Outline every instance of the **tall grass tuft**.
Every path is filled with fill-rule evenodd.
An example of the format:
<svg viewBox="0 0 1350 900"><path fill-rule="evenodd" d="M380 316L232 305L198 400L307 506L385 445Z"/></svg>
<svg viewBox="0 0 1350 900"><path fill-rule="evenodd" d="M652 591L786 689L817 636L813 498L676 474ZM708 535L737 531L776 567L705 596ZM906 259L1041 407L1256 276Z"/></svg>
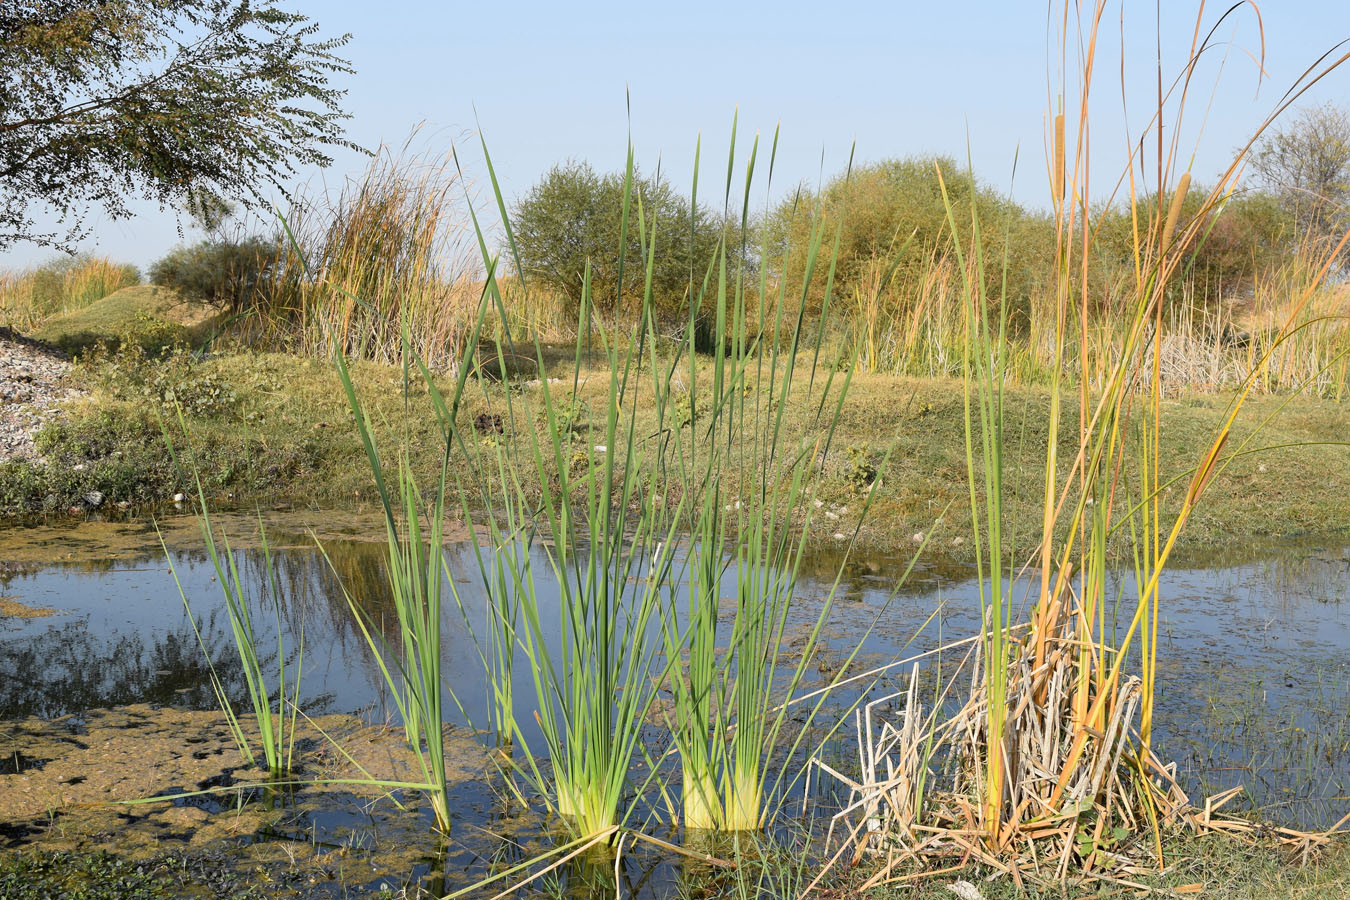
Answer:
<svg viewBox="0 0 1350 900"><path fill-rule="evenodd" d="M815 705L789 712L819 646L829 598L799 648L787 649L799 564L808 534L808 485L833 436L849 381L848 366L819 357L822 333L801 314L812 281L825 282L828 305L836 238L817 225L802 281L769 283L768 265L754 271L744 261L751 228L744 211L739 235L727 234L705 268L690 270L686 330L678 341L660 337L649 282L665 233L689 225L651 217L635 185L630 147L622 232L637 231L643 259L620 261L647 273L648 289L635 324L600 321L587 271L580 300L571 394L581 387L583 355L599 353L602 389L582 412L556 393L569 379L550 378L538 340L533 348L540 363L533 408L510 386L463 366L450 399L442 396L421 364L445 431L448 452L464 453L475 466L470 480L455 489L479 502L488 538L477 548L489 602L481 657L490 685L493 715L519 751L510 764L584 842L633 830L634 816L649 789L671 797L662 759L650 759L643 731L654 718L670 728L681 775L681 802L671 811L688 829L755 830L767 823L827 692L814 693ZM470 385L500 412L505 438L482 437L463 424L459 401ZM492 309L505 316L497 260L489 256L478 333ZM510 674L516 655L532 674L532 696L512 693ZM647 402L657 408L656 432L638 431L636 407ZM759 140L746 163L742 211L749 207ZM735 582L734 606L722 617L721 590L727 577ZM554 616L545 586L557 586L559 610ZM725 196L732 197L735 128ZM530 548L540 549L548 567L538 572ZM696 353L696 343L711 337L710 357ZM807 410L808 422L789 421L789 410ZM658 707L658 687L669 691L673 703ZM496 352L519 354L506 335ZM528 482L548 486L538 494L526 492Z"/></svg>
<svg viewBox="0 0 1350 900"><path fill-rule="evenodd" d="M82 255L73 257L61 257L49 262L23 271L0 273L0 324L24 332L30 331L50 316L84 308L123 288L139 284L142 276L135 266L117 263L106 257Z"/></svg>
<svg viewBox="0 0 1350 900"><path fill-rule="evenodd" d="M699 359L691 342L664 367L653 357L651 371L668 479L684 503L681 529L688 537L688 561L669 585L662 629L674 703L672 733L682 766L682 821L686 828L731 831L757 830L767 823L782 785L794 777L789 764L821 706L807 710L787 737L788 710L816 654L835 593L820 599L818 614L793 655L786 652L788 615L795 607L799 562L811 532L809 487L819 461L829 448L852 374L836 377L836 360L827 360L828 373L818 371L822 331L811 332L803 312L813 280L824 281L823 306L829 308L837 239L820 217L810 231L800 283L783 278L771 287L769 270L787 266L762 245L758 280L739 262L749 257L744 248L722 248L700 281L691 281L690 334L698 310L711 308L712 360ZM758 148L757 139L748 157L741 209L748 210ZM723 623L721 589L728 573L736 585L728 622ZM788 422L788 408L808 410L806 423ZM741 241L749 234L748 218L742 213Z"/></svg>
<svg viewBox="0 0 1350 900"><path fill-rule="evenodd" d="M405 451L400 457L396 484L391 488L385 480L382 461L344 360L340 353L336 355L338 373L355 419L375 481L385 519L388 578L396 616L397 641L389 641L358 600L344 589L344 595L398 708L407 744L417 764L422 781L411 784L429 799L438 829L447 835L451 826L445 766L441 632L445 565L443 544L447 486L444 469L431 503L424 503Z"/></svg>
<svg viewBox="0 0 1350 900"><path fill-rule="evenodd" d="M462 181L453 161L410 151L411 139L400 153L382 149L364 173L335 192L301 193L286 218L287 230L280 238L279 261L259 286L239 327L256 342L283 344L324 359L336 353L388 363L401 362L405 335L413 350L435 368L448 367L458 359L474 321L481 285L477 283L461 200Z"/></svg>
<svg viewBox="0 0 1350 900"><path fill-rule="evenodd" d="M966 433L972 533L980 563L983 628L974 652L954 674L941 675L942 695L965 698L927 713L914 698L863 755L865 769L857 803L857 855L873 849L893 856L898 842L918 862L941 857L957 834L979 834L979 844L959 839L963 853L1007 871L1066 877L1143 863L1165 866L1162 822L1182 820L1204 830L1210 816L1198 814L1153 746L1162 602L1158 586L1176 540L1233 454L1228 441L1247 397L1269 376L1283 349L1296 347L1310 306L1335 291L1325 285L1333 260L1350 237L1295 266L1302 275L1267 336L1257 339L1220 425L1179 476L1161 451L1168 342L1183 313L1176 308L1186 249L1201 238L1211 214L1232 194L1250 141L1213 187L1193 198L1188 151L1162 135L1180 135L1198 61L1233 8L1211 24L1199 9L1194 41L1168 94L1161 94L1144 136L1131 146L1130 169L1120 177L1133 229L1132 273L1112 299L1110 319L1094 318L1101 304L1086 273L1101 250L1089 188L1095 157L1088 111L1104 4L1088 9L1066 4L1059 17L1066 81L1052 97L1047 160L1057 237L1054 300L1048 319L1050 395L1039 544L1019 557L1001 538L1011 507L1002 485L1002 392L1011 375L1006 317L988 312L1005 308L998 291L1007 258L986 259L986 248L1007 242L987 236L977 209L945 198L951 233L971 236L956 245L961 276ZM1013 619L1007 581L1021 564L1032 572L1029 618ZM1348 55L1323 60L1287 93L1264 127ZM1301 363L1301 388L1345 355L1325 345L1320 363ZM927 777L936 752L945 784L940 791L901 789ZM1175 506L1164 507L1166 490L1174 481L1186 484ZM1129 579L1115 584L1110 574L1123 561ZM891 861L871 881L876 884L896 873ZM1077 405L1078 426L1069 432L1067 411ZM1148 191L1138 182L1146 171L1156 180ZM1127 837L1152 837L1127 849Z"/></svg>
<svg viewBox="0 0 1350 900"><path fill-rule="evenodd" d="M258 525L262 544L265 604L272 610L276 641L276 682L273 690L264 669L247 591L240 576L236 556L226 535L213 527L203 491L198 480L198 518L207 552L221 589L238 657L248 690L250 708L258 733L261 752L257 754L213 665L209 668L211 685L242 758L250 765L264 764L274 780L292 772L304 649L303 625L299 633L296 657L288 661L283 636L282 587L277 575L260 516ZM202 649L206 649L189 601L168 548L160 540L176 586Z"/></svg>

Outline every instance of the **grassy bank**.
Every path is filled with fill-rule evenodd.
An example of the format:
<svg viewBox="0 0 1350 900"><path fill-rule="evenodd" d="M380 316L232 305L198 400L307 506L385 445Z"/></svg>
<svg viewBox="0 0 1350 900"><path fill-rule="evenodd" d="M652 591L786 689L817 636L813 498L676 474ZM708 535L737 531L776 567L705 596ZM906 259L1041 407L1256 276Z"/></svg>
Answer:
<svg viewBox="0 0 1350 900"><path fill-rule="evenodd" d="M131 347L113 353L87 356L76 369L92 395L40 437L45 463L0 463L0 508L6 516L66 513L96 490L106 506L150 507L188 488L167 453L161 432L164 421L177 428L175 407L181 407L187 431L184 448L195 457L209 492L225 501L341 505L373 499L363 450L333 368L323 361L275 353L238 352L198 359L184 352L153 361ZM958 558L966 554L959 517L933 527L946 507L966 495L966 476L960 381L856 374L831 445L822 451L810 495L826 515L816 517L820 540L850 533L867 494L874 504L860 535L862 543L880 548L912 545L917 535L933 533L934 548ZM1247 449L1280 448L1237 457L1213 484L1206 508L1196 513L1184 540L1193 548L1299 535L1350 535L1350 447L1343 446L1345 405L1329 400L1264 396L1251 399L1226 450L1236 452L1255 425L1274 417ZM1030 551L1040 527L1038 503L1047 441L1048 391L1020 387L1007 391L1004 457L1014 546ZM444 447L425 387L404 397L402 368L363 362L352 367L356 386L382 439L407 438L416 470L428 476L437 469ZM1187 394L1164 402L1161 459L1175 461L1177 481L1164 502L1178 504L1187 484L1181 462L1220 425L1226 408L1221 395ZM460 413L466 431L476 436L478 454L543 423L539 384L523 379L513 387L518 400L514 422L489 391L470 389ZM570 366L556 361L547 371L570 376L550 387L569 409L573 459L598 452L601 404L607 373L587 366L574 393ZM1070 467L1079 428L1070 410L1061 424L1061 459ZM709 399L697 395L684 403L683 428L697 427ZM655 431L655 412L638 391L638 428ZM875 470L892 444L895 449L885 472ZM806 409L786 421L806 422ZM538 493L537 477L526 490Z"/></svg>

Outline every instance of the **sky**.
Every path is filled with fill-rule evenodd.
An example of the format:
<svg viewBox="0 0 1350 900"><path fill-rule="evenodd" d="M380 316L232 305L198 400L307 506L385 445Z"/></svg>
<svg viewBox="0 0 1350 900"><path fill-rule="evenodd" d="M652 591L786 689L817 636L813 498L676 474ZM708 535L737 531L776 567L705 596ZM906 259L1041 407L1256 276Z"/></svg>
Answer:
<svg viewBox="0 0 1350 900"><path fill-rule="evenodd" d="M700 200L720 199L733 117L738 116L737 164L743 164L756 132L762 139L760 173L776 127L780 133L772 186L757 178L758 204L773 202L801 182L813 185L844 170L852 151L858 161L939 153L972 163L977 175L1031 208L1048 206L1045 139L1050 90L1061 79L1058 58L1047 64L1056 29L1044 3L1019 0L770 3L694 0L681 3L413 2L406 0L283 0L319 22L325 35L352 34L344 52L357 71L335 82L347 90L348 136L363 147L401 146L419 124L414 149L438 155L456 147L480 205L488 198L481 135L508 202L526 192L554 163L586 159L600 171L622 169L630 136L641 167L660 167L676 186L688 191L696 140L702 138ZM1197 180L1214 180L1308 65L1350 35L1350 4L1342 0L1272 0L1235 10L1215 34L1221 43L1198 70L1179 142ZM1126 163L1126 148L1153 112L1158 36L1168 83L1185 59L1196 25L1197 3L1158 0L1106 5L1093 92L1094 199L1106 197ZM177 243L201 237L174 211L139 202L134 219L113 221L95 212L93 237L81 248L145 267ZM311 190L333 189L360 173L369 160L344 150L329 169L302 173ZM1350 64L1316 85L1301 102L1350 104ZM0 268L18 268L49 258L49 249L19 244L0 254ZM1229 9L1225 3L1203 7L1205 31Z"/></svg>

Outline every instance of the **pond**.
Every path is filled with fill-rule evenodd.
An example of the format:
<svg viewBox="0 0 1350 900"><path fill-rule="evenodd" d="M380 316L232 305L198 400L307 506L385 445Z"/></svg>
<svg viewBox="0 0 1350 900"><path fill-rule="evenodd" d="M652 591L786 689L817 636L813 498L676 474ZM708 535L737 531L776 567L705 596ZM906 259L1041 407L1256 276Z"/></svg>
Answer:
<svg viewBox="0 0 1350 900"><path fill-rule="evenodd" d="M118 775L129 796L231 783L230 753L209 679L208 657L230 692L242 697L242 682L214 569L202 548L192 546L190 516L169 529L171 567L153 530L132 524L15 533L0 546L0 592L11 615L0 616L0 778L0 796L47 780L77 800L90 745L101 743L104 761L123 754L139 775ZM1347 812L1350 779L1350 547L1295 544L1189 561L1164 576L1155 748L1173 761L1192 800L1242 784L1241 803L1261 819L1301 828L1327 828ZM443 890L490 860L520 860L549 833L547 822L503 799L510 793L489 774L484 737L468 726L487 721L484 675L465 615L449 603L444 617L443 670L456 702L447 704L459 777L451 781L452 812L469 827L455 830L448 851L433 848L426 835L427 810L405 813L351 789L303 790L278 798L227 796L177 803L167 812L131 807L111 824L159 848L172 839L203 846L202 833L297 871L296 893L316 897L393 888L435 873ZM379 534L372 521L321 516L324 554L294 521L268 530L284 598L281 654L295 659L303 627L301 707L314 724L302 728L306 750L328 746L335 731L346 741L377 748L397 712L342 591L343 587L379 623L391 610L381 545L348 532ZM828 680L851 649L862 647L849 672L860 672L977 633L979 618L978 586L968 570L954 565L918 566L904 585L905 555L851 556L827 549L804 559L789 636L809 634L836 574L843 574L824 629L825 646L807 679ZM621 878L647 896L670 896L682 866L651 849L633 853ZM50 839L36 807L0 805L0 847ZM484 602L472 545L462 541L447 547L448 568L471 613ZM244 540L234 553L258 605L267 574L260 549ZM844 765L857 757L846 726L822 750ZM279 652L270 612L256 612L260 646ZM811 799L822 812L840 798L818 784ZM871 690L896 690L903 673L895 668ZM196 617L204 651L174 581L175 571ZM308 868L293 865L297 842L316 860ZM517 670L518 696L529 696L529 672ZM1129 578L1122 575L1117 586L1129 598ZM538 547L536 571L548 570ZM822 721L845 712L826 708Z"/></svg>

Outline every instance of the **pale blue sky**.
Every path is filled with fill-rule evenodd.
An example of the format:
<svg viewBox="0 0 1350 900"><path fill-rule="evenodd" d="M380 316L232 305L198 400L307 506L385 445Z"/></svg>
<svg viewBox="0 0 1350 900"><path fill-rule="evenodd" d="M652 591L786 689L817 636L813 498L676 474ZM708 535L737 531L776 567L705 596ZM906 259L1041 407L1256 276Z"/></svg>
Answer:
<svg viewBox="0 0 1350 900"><path fill-rule="evenodd" d="M767 138L780 121L783 128L774 186L783 190L798 181L840 172L855 139L859 160L938 152L965 159L967 130L975 169L986 180L1007 187L1016 151L1021 153L1014 195L1028 205L1045 206L1044 121L1047 99L1047 10L1042 2L931 2L745 3L693 0L680 4L513 2L419 3L402 0L295 0L290 4L318 20L327 34L353 33L346 52L359 73L340 82L348 90L349 136L364 146L403 142L414 124L426 122L418 148L447 151L453 139L472 175L484 175L475 132L480 125L508 198L525 191L553 162L584 158L602 170L622 167L628 130L625 91L632 92L632 138L641 164L650 170L658 159L677 186L687 190L695 139L702 132L705 163L703 197L709 197L713 171L724 172L731 115L739 108L743 151L755 130ZM1239 11L1219 33L1233 42L1193 168L1197 179L1211 179L1307 65L1350 33L1350 5L1342 0L1277 0L1263 4L1268 78L1257 93L1258 28L1250 8ZM1135 135L1150 109L1154 88L1155 4L1129 3L1123 28L1118 1L1106 14L1095 97L1096 190L1106 190L1124 161L1119 49L1123 32L1128 62L1125 72ZM143 205L136 219L114 223L95 216L96 238L86 248L145 266L179 240L176 215ZM1174 74L1191 40L1196 5L1164 0L1164 71ZM1201 72L1192 102L1192 126L1204 116L1221 53ZM1308 97L1350 103L1349 68L1334 74ZM364 160L344 152L330 170L308 176L334 184L359 171ZM50 253L21 245L0 256L0 266L23 265ZM1230 4L1206 7L1210 25ZM1186 134L1187 156L1196 136Z"/></svg>

